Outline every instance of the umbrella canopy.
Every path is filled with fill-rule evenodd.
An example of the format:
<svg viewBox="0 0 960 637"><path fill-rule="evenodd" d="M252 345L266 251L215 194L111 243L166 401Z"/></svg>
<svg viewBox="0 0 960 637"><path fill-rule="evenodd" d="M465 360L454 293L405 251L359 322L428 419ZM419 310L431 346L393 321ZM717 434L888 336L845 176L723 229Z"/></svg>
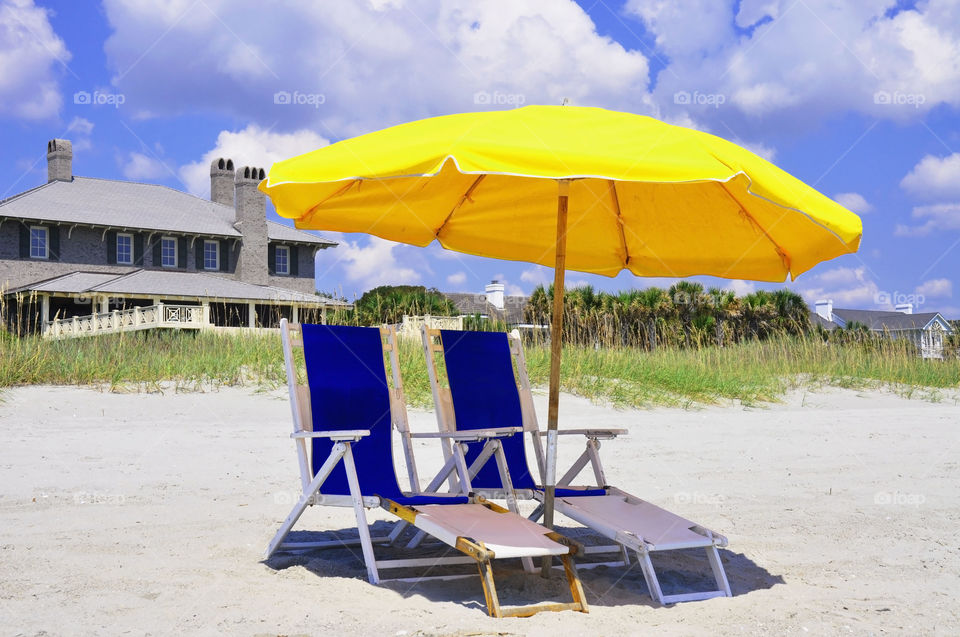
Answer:
<svg viewBox="0 0 960 637"><path fill-rule="evenodd" d="M681 277L700 274L771 282L797 276L822 261L857 250L862 229L859 217L750 151L717 137L646 117L594 108L533 106L512 110L452 115L412 122L348 140L275 164L261 187L271 197L279 214L296 220L297 227L369 234L422 247L437 239L445 248L470 254L554 266L558 179L570 179L566 268L613 277L624 268L637 275Z"/></svg>
<svg viewBox="0 0 960 637"><path fill-rule="evenodd" d="M483 256L551 265L555 267L544 508L544 525L552 526L555 477L564 281L564 269L614 276L624 269L642 276L706 275L777 282L804 273L817 263L858 249L863 226L856 215L746 149L709 134L666 124L652 118L594 108L532 106L513 110L452 115L413 122L354 138L275 164L259 187L270 196L279 214L294 219L298 228L364 233L423 247L436 239L447 249Z"/></svg>

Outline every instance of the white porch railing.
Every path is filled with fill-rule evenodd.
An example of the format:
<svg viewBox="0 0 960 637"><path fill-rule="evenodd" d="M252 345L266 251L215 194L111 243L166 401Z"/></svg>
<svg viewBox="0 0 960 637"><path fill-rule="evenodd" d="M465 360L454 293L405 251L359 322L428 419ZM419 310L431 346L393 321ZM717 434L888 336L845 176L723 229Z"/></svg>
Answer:
<svg viewBox="0 0 960 637"><path fill-rule="evenodd" d="M153 306L133 308L70 318L58 319L45 323L43 333L45 338L69 338L159 328L184 329L202 329L209 326L209 308L202 306L180 305L170 305L161 303Z"/></svg>

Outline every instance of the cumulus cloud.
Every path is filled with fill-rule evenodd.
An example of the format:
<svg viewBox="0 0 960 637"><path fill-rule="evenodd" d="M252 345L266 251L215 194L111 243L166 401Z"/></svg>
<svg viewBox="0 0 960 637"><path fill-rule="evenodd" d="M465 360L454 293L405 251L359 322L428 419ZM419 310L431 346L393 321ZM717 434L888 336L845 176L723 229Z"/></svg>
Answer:
<svg viewBox="0 0 960 637"><path fill-rule="evenodd" d="M84 118L76 116L72 119L67 128L67 131L70 135L74 153L92 148L92 142L91 137L95 126L93 122Z"/></svg>
<svg viewBox="0 0 960 637"><path fill-rule="evenodd" d="M752 293L756 291L756 284L753 282L741 280L731 280L724 288L733 291L736 296L744 296Z"/></svg>
<svg viewBox="0 0 960 637"><path fill-rule="evenodd" d="M851 211L858 214L865 214L872 211L873 207L861 194L854 192L846 192L834 195L834 200Z"/></svg>
<svg viewBox="0 0 960 637"><path fill-rule="evenodd" d="M340 240L339 246L328 254L323 251L319 252L317 267L318 278L322 279L331 269L340 268L350 284L363 291L380 285L401 285L418 283L421 279L420 271L405 261L402 265L395 251L402 246L397 243L371 236L367 241L358 241Z"/></svg>
<svg viewBox="0 0 960 637"><path fill-rule="evenodd" d="M543 266L537 265L523 271L520 276L521 281L529 284L534 287L541 285L547 286L553 283L553 271Z"/></svg>
<svg viewBox="0 0 960 637"><path fill-rule="evenodd" d="M944 278L940 278L927 281L916 287L915 293L919 297L942 298L948 298L952 297L952 282L948 279Z"/></svg>
<svg viewBox="0 0 960 637"><path fill-rule="evenodd" d="M907 237L911 236L916 237L926 236L937 230L960 230L960 203L945 203L914 207L910 215L915 219L926 222L913 226L902 224L898 224L895 229L894 235Z"/></svg>
<svg viewBox="0 0 960 637"><path fill-rule="evenodd" d="M201 109L237 116L266 125L279 121L285 129L313 126L325 135L347 136L412 119L438 114L537 103L559 103L563 96L575 102L634 110L644 105L648 83L647 57L599 34L588 14L572 0L517 0L509 3L493 2L412 0L402 3L319 3L303 0L271 5L269 22L263 20L263 4L250 0L157 3L140 0L105 0L105 12L113 32L104 45L114 84L127 96L126 107L147 116ZM155 43L144 55L144 42Z"/></svg>
<svg viewBox="0 0 960 637"><path fill-rule="evenodd" d="M813 274L807 275L801 284L796 286L797 291L811 304L820 299L832 299L836 307L859 307L875 305L883 296L877 283L871 279L865 267L850 268L846 267L840 267Z"/></svg>
<svg viewBox="0 0 960 637"><path fill-rule="evenodd" d="M59 82L62 69L70 59L71 55L62 39L55 33L49 19L49 11L35 6L33 0L2 0L0 4L0 67L3 71L0 75L0 114L29 119L42 119L57 116L62 103Z"/></svg>
<svg viewBox="0 0 960 637"><path fill-rule="evenodd" d="M939 157L932 155L925 155L902 180L900 184L903 189L920 198L930 200L960 197L960 153L954 153L945 157Z"/></svg>
<svg viewBox="0 0 960 637"><path fill-rule="evenodd" d="M462 271L458 271L458 272L451 274L446 277L446 282L451 285L458 288L464 285L467 279L466 273Z"/></svg>
<svg viewBox="0 0 960 637"><path fill-rule="evenodd" d="M657 49L670 60L658 77L652 100L665 111L693 112L695 119L723 123L735 130L767 126L770 131L788 123L795 128L833 114L852 111L884 119L910 120L919 118L938 104L960 105L960 22L956 15L955 0L933 0L917 3L914 8L896 9L889 0L838 3L831 0L743 0L739 3L708 0L675 0L671 2L628 1L625 11L640 20L655 39Z"/></svg>
<svg viewBox="0 0 960 637"><path fill-rule="evenodd" d="M290 133L277 133L252 124L239 131L221 131L217 137L214 147L204 153L200 160L180 167L179 174L181 179L191 193L205 197L209 196L210 165L213 160L220 157L233 159L236 166L253 165L267 169L275 162L327 145L329 141L315 132L308 130L301 130Z"/></svg>
<svg viewBox="0 0 960 637"><path fill-rule="evenodd" d="M169 175L172 171L160 160L154 157L138 152L131 152L121 159L121 170L124 177L130 180L155 180Z"/></svg>

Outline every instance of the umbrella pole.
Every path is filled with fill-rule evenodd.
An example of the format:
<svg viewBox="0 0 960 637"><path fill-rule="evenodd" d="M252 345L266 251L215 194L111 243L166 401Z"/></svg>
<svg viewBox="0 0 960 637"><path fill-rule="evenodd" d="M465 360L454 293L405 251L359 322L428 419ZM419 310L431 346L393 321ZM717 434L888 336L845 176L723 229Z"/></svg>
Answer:
<svg viewBox="0 0 960 637"><path fill-rule="evenodd" d="M556 473L558 413L563 320L566 238L569 188L570 180L561 178L558 182L558 196L554 285L553 292L553 306L551 332L551 358L548 403L546 466L544 481L543 524L548 528L553 528ZM541 573L544 577L549 577L553 558L548 556L543 558Z"/></svg>

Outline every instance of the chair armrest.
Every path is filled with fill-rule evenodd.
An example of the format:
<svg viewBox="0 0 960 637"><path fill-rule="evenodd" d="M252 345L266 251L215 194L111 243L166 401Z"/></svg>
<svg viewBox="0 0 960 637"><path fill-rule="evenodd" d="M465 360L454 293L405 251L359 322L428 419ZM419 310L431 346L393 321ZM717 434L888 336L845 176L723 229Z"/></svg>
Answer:
<svg viewBox="0 0 960 637"><path fill-rule="evenodd" d="M608 428L582 429L557 429L557 435L582 435L588 438L607 439L613 439L620 435L625 435L629 433L627 429ZM547 431L540 431L539 436L547 436Z"/></svg>
<svg viewBox="0 0 960 637"><path fill-rule="evenodd" d="M304 431L291 434L291 438L296 439L311 438L328 438L332 440L358 440L371 434L370 430L343 430L341 431Z"/></svg>
<svg viewBox="0 0 960 637"><path fill-rule="evenodd" d="M505 437L524 431L522 427L503 427L497 428L472 430L453 432L435 432L413 433L409 434L411 438L434 438L460 440L475 440Z"/></svg>

